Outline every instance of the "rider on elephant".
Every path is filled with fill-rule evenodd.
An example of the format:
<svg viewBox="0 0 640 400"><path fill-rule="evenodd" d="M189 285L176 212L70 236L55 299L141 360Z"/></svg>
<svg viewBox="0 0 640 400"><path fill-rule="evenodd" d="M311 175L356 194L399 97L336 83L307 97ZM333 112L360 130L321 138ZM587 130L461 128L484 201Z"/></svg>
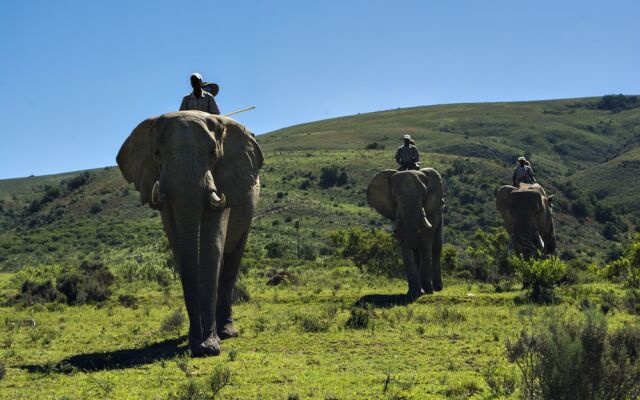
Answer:
<svg viewBox="0 0 640 400"><path fill-rule="evenodd" d="M220 111L214 98L215 94L210 93L203 89L203 85L202 76L198 73L193 73L190 78L191 84L193 91L184 97L179 110L181 111L188 110L197 110L214 114L219 115ZM213 85L217 88L217 85Z"/></svg>
<svg viewBox="0 0 640 400"><path fill-rule="evenodd" d="M417 148L412 142L411 136L407 134L403 136L404 144L398 148L395 155L395 159L399 165L398 171L411 170L419 170L420 168L419 164L420 158L419 153Z"/></svg>
<svg viewBox="0 0 640 400"><path fill-rule="evenodd" d="M532 184L536 183L533 171L529 163L525 157L518 157L518 164L515 169L512 177L513 181L513 186L519 187L520 183Z"/></svg>

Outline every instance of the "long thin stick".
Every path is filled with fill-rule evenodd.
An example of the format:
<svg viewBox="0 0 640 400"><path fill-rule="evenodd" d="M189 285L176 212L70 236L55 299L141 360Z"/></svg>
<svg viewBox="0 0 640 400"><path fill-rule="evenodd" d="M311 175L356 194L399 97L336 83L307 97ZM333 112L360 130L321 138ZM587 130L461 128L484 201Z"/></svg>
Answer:
<svg viewBox="0 0 640 400"><path fill-rule="evenodd" d="M252 106L250 107L238 110L228 113L224 114L224 116L229 116L243 112L248 111L256 108L254 107L256 106Z"/></svg>

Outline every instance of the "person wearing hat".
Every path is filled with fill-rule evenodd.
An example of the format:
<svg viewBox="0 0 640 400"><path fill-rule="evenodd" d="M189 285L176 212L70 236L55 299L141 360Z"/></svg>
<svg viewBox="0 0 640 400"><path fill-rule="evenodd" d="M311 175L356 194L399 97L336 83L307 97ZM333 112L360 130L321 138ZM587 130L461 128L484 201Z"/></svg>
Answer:
<svg viewBox="0 0 640 400"><path fill-rule="evenodd" d="M202 76L198 73L193 73L190 78L191 84L193 91L184 97L180 106L180 111L185 110L197 110L219 115L220 111L215 101L214 97L218 90L216 90L214 95L203 88ZM213 84L207 84L210 85L215 85L214 89L218 89L217 85Z"/></svg>
<svg viewBox="0 0 640 400"><path fill-rule="evenodd" d="M518 163L513 174L513 186L519 187L520 183L534 184L536 182L533 171L529 163L525 157L518 157Z"/></svg>
<svg viewBox="0 0 640 400"><path fill-rule="evenodd" d="M419 170L419 166L418 163L420 159L419 153L417 147L411 143L412 141L411 136L407 134L403 136L404 144L398 148L395 155L395 159L399 165L398 171L409 170Z"/></svg>

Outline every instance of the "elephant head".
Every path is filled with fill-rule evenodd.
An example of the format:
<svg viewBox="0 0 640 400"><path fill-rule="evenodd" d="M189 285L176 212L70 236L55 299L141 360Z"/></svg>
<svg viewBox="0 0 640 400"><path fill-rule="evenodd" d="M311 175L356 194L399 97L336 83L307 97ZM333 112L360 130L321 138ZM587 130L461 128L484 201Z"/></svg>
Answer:
<svg viewBox="0 0 640 400"><path fill-rule="evenodd" d="M231 119L196 111L182 111L166 114L145 120L135 128L122 146L117 156L117 162L126 180L133 183L140 194L141 202L161 211L164 228L172 248L179 269L190 322L190 344L194 352L216 352L214 324L217 281L225 244L229 211L240 204L258 181L258 171L263 161L262 153L252 134L239 124Z"/></svg>
<svg viewBox="0 0 640 400"><path fill-rule="evenodd" d="M540 254L552 254L555 250L555 236L551 208L552 197L547 197L540 185L522 185L518 189L512 186L503 186L497 191L496 205L503 218L504 225L510 235L510 249L517 254L527 258Z"/></svg>
<svg viewBox="0 0 640 400"><path fill-rule="evenodd" d="M394 170L384 170L377 174L370 183L367 190L367 197L369 204L381 214L395 223L400 240L411 248L417 248L419 234L423 231L431 228L433 224L428 220L425 210L429 192L426 185L426 178L421 171L406 171L398 172Z"/></svg>
<svg viewBox="0 0 640 400"><path fill-rule="evenodd" d="M394 223L402 252L406 275L409 282L409 296L414 297L423 292L430 293L434 290L442 290L440 267L442 206L442 179L436 170L425 168L419 171L406 171L384 170L378 173L371 181L367 189L367 198L370 205L382 215Z"/></svg>

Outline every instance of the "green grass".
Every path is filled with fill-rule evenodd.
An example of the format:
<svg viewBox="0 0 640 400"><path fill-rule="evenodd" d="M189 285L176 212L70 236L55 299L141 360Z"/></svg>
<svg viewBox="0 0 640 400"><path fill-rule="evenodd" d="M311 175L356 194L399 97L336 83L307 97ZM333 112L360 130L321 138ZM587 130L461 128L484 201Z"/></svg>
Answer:
<svg viewBox="0 0 640 400"><path fill-rule="evenodd" d="M368 328L362 330L345 328L350 306L365 294L397 294L406 291L405 282L361 275L353 266L322 268L318 266L294 269L300 278L300 284L269 288L259 269L242 278L248 285L252 301L235 306L236 324L242 335L238 338L223 342L221 357L186 360L192 379L201 380L218 365L226 365L232 370L232 384L221 392L225 399L286 399L288 394L298 393L302 398L385 399L396 393L412 399L448 399L466 387L478 392L473 398L483 398L489 393L481 372L493 362L505 368L504 341L550 307L515 305L514 300L520 292L494 293L491 286L447 281L444 292L421 298L413 305L372 309ZM2 398L141 399L164 398L188 379L180 367L185 342L165 346L159 357L152 357L150 346L178 338L176 334L161 331L162 321L178 308L183 309L179 284L173 284L167 293L147 281L121 285L119 291L106 304L99 306L35 306L28 308L0 307L2 358L7 367L7 376L0 383ZM564 313L576 310L585 296L596 296L600 291L618 288L610 284L597 283L561 289L566 304L556 307ZM622 311L608 316L613 327L639 320ZM118 294L131 293L138 299L137 309L125 308L117 302ZM12 287L11 274L0 274L1 293ZM151 359L126 367L115 366L144 354ZM99 365L103 362L113 369L92 370L91 363ZM121 350L139 350L119 360ZM65 374L54 367L65 360ZM385 394L382 389L388 376L390 380ZM179 334L187 334L184 326Z"/></svg>

